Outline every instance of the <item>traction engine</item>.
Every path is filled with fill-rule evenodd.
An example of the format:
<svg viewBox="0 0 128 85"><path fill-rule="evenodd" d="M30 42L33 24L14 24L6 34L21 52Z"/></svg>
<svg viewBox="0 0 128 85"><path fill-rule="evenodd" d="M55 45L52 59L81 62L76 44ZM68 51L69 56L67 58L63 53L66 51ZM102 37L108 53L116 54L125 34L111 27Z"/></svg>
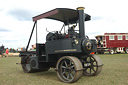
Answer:
<svg viewBox="0 0 128 85"><path fill-rule="evenodd" d="M84 12L84 8L82 7L80 7L76 9L78 10L63 8L57 8L48 12L42 14L37 16L33 17L33 21L35 22L30 36L29 41L26 48L26 51L24 51L20 52L21 61L21 65L23 69L24 72L28 73L44 71L48 71L51 68L55 68L55 70L59 79L63 82L69 83L77 81L83 74L87 76L93 76L97 75L101 72L102 68L102 64L103 66L101 59L96 55L90 53L92 53L96 52L97 48L96 41L95 39L89 39L89 38L85 36L85 32L84 21L86 21L90 20L91 16L85 13ZM36 51L29 51L28 48L34 29L35 28L37 24L37 20L41 19L44 18L51 19L63 22L64 24L61 29L61 31L59 31L49 32L46 36L46 43L44 44L40 43L36 43ZM62 29L66 30L65 29L65 26L68 26L68 32L61 33ZM77 25L78 23L79 25L79 30L75 30L75 28ZM69 24L73 24L70 28Z"/></svg>

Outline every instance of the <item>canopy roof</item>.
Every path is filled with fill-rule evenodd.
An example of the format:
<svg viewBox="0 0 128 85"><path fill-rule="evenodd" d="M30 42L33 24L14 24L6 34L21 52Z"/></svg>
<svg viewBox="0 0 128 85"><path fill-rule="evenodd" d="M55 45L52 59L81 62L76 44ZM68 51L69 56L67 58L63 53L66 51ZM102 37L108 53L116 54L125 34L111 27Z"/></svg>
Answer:
<svg viewBox="0 0 128 85"><path fill-rule="evenodd" d="M43 18L51 19L56 20L63 22L64 22L65 25L69 24L68 23L72 24L77 22L78 18L78 11L73 9L63 8L57 8L55 9L50 11L39 15L34 17L33 16L33 21L36 21ZM91 20L90 19L91 16L87 14L85 14L85 21Z"/></svg>

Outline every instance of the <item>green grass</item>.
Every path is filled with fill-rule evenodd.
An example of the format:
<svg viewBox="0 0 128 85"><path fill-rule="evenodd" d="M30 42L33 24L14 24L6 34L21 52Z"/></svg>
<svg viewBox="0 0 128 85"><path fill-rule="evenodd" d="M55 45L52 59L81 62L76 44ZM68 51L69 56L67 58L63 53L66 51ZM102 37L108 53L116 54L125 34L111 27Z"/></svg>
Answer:
<svg viewBox="0 0 128 85"><path fill-rule="evenodd" d="M116 54L112 55L108 54L103 54L105 55L97 55L101 58L104 65L102 69L102 72L97 76L88 77L86 76L82 76L77 82L69 84L61 82L58 78L54 69L50 69L50 70L46 72L30 73L24 73L21 67L22 66L15 64L20 62L20 57L16 57L0 58L0 85L128 85L128 54Z"/></svg>

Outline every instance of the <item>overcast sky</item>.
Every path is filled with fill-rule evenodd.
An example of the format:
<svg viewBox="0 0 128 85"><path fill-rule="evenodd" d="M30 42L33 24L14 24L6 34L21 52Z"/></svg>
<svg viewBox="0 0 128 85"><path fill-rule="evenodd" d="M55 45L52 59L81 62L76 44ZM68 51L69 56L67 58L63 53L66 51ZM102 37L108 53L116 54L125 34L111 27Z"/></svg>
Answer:
<svg viewBox="0 0 128 85"><path fill-rule="evenodd" d="M90 38L94 38L94 36L98 35L102 35L107 32L108 33L114 32L115 33L128 33L128 11L127 13L128 7L128 0L1 0L0 3L0 45L2 45L3 43L4 46L9 48L26 47L34 22L32 21L32 17L56 8L67 8L76 9L76 8L81 6L85 7L85 13L91 15L92 20L88 22L85 22L85 32ZM47 20L43 19L43 20L38 21L38 32L39 42L44 43L45 41L45 37L47 33L46 30L46 28L51 31L55 31L56 29L61 28L62 24L57 22L55 23L52 21ZM35 42L35 37L33 36L31 44L34 44Z"/></svg>

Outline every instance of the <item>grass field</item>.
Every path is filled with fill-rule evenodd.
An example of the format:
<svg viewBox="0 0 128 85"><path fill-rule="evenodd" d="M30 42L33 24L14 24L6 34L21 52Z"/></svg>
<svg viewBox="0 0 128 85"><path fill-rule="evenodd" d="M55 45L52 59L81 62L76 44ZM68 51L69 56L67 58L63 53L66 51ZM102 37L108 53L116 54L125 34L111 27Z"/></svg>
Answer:
<svg viewBox="0 0 128 85"><path fill-rule="evenodd" d="M0 85L128 85L128 54L116 54L112 55L108 54L103 54L105 55L97 55L101 58L104 65L101 73L97 76L88 77L86 76L82 76L77 82L69 84L61 82L58 78L54 69L50 69L50 70L46 72L32 73L24 73L22 70L21 66L16 64L20 62L20 57L16 57L0 58Z"/></svg>

